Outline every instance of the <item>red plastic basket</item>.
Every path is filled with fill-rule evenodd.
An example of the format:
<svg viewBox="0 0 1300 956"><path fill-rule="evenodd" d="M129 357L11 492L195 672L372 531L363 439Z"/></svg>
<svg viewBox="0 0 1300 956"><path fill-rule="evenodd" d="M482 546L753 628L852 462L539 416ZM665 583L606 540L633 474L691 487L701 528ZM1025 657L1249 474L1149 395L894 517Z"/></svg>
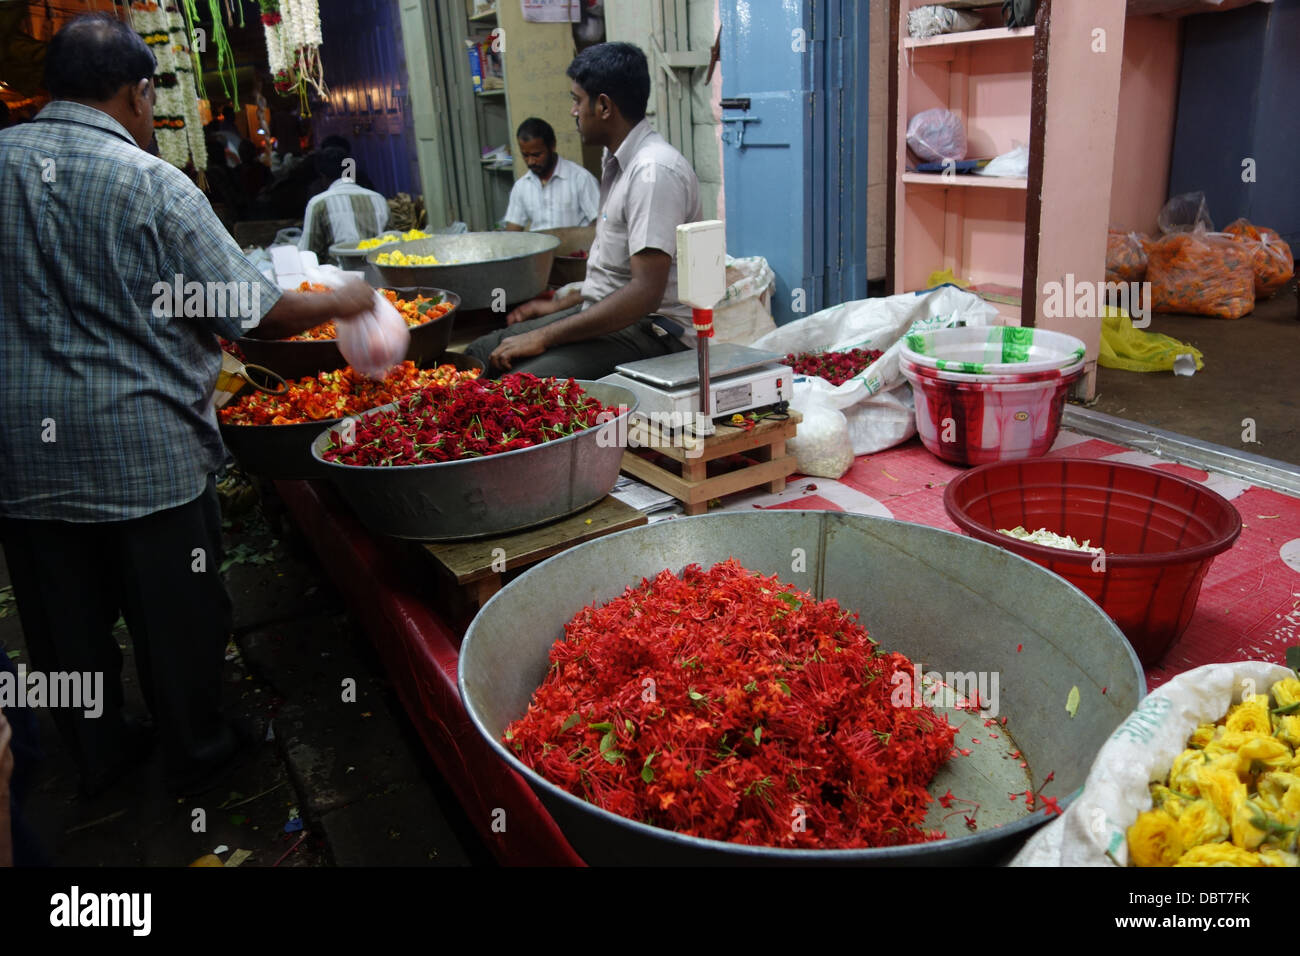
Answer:
<svg viewBox="0 0 1300 956"><path fill-rule="evenodd" d="M1058 458L985 464L957 477L945 489L945 506L950 517L965 533L1028 558L1069 581L1100 605L1125 634L1143 664L1155 664L1186 629L1194 610L1204 576L1215 556L1229 548L1241 532L1241 518L1234 506L1220 495L1200 485L1158 469L1089 459ZM1103 556L1030 544L998 532L1018 526L1034 531L1042 527L1103 549Z"/></svg>

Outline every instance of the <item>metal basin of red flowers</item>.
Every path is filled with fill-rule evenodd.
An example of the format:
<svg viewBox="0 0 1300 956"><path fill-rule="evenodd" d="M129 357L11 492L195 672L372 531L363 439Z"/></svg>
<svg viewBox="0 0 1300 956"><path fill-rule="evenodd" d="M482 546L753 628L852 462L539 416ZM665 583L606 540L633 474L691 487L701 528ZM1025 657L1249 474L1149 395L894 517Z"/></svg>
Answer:
<svg viewBox="0 0 1300 956"><path fill-rule="evenodd" d="M499 756L530 783L574 849L590 864L816 864L945 865L1000 861L1078 793L1097 751L1146 693L1142 668L1117 627L1081 591L1022 558L979 541L919 525L844 513L771 511L681 518L623 532L580 545L532 568L497 593L474 619L460 647L459 686L468 715ZM916 674L979 690L981 707L936 707L957 730L952 750L927 785L931 799L923 827L945 837L902 845L823 849L801 836L797 848L708 839L623 816L595 804L533 770L504 738L507 728L524 716L552 666L552 648L579 611L598 621L601 607L666 570L676 574L691 563L707 569L733 558L751 572L771 576L819 601L832 599L855 613L881 651L907 655ZM620 788L661 787L670 764L643 742L656 732L633 718L646 677L665 687L695 677L693 657L667 676L631 670L614 719L584 711L581 700L563 702L577 714L558 729L582 735L569 757L599 769L603 760L629 767ZM685 716L665 719L702 720L720 703L692 685ZM749 812L762 816L765 806L785 812L778 780L767 781ZM719 745L751 752L773 743L780 727L774 722L766 732ZM721 616L728 627L747 634L756 626L743 601ZM657 631L656 609L638 607L650 640L672 640L673 626ZM895 707L918 707L928 699L924 677L908 701L904 676ZM692 810L707 831L708 789ZM837 747L836 728L827 727L823 747ZM590 792L608 797L608 777ZM880 733L879 747L896 746L888 733ZM706 761L721 756L696 753L689 759ZM616 654L607 666L622 667Z"/></svg>
<svg viewBox="0 0 1300 956"><path fill-rule="evenodd" d="M568 435L531 446L455 460L418 464L351 465L325 458L343 426L333 426L320 433L310 448L321 475L330 479L364 524L380 533L416 540L450 540L504 534L539 525L580 511L608 495L617 480L624 450L618 436L626 436L626 420L638 403L631 390L605 383L576 381L582 392L612 410L601 415L598 423ZM398 403L372 409L355 424L357 439L363 439L368 417L396 412Z"/></svg>

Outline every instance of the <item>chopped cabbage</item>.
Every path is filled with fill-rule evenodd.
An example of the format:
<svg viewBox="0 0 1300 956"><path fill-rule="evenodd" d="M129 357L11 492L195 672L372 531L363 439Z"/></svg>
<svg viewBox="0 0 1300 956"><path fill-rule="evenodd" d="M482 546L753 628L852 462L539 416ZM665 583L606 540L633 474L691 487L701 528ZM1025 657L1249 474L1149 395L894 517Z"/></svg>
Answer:
<svg viewBox="0 0 1300 956"><path fill-rule="evenodd" d="M1072 537L1060 535L1042 528L1030 533L1024 527L1018 526L1011 530L999 529L999 533L1031 543L1061 549L1097 553L1103 550L1099 547L1091 547L1089 539L1080 544Z"/></svg>

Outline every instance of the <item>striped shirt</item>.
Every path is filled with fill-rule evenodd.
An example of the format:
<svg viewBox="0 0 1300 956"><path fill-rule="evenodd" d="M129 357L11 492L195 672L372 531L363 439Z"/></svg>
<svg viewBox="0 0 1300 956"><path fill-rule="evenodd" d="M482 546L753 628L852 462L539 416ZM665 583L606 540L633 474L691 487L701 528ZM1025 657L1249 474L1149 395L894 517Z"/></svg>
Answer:
<svg viewBox="0 0 1300 956"><path fill-rule="evenodd" d="M234 338L258 321L281 295L242 254L205 197L180 170L140 149L121 125L104 112L76 103L56 100L31 123L0 131L0 216L10 240L0 266L0 517L95 522L136 518L194 500L225 457L211 401L221 362L217 335Z"/></svg>
<svg viewBox="0 0 1300 956"><path fill-rule="evenodd" d="M562 157L557 157L557 165L546 184L531 170L513 185L505 218L506 222L536 231L546 229L591 225L598 213L599 199L599 186L594 176L583 167Z"/></svg>
<svg viewBox="0 0 1300 956"><path fill-rule="evenodd" d="M389 218L389 208L386 200L381 194L364 188L349 180L340 178L326 190L310 199L305 210L300 249L313 251L324 263L330 246L336 244L355 244L361 240L377 236L386 228Z"/></svg>

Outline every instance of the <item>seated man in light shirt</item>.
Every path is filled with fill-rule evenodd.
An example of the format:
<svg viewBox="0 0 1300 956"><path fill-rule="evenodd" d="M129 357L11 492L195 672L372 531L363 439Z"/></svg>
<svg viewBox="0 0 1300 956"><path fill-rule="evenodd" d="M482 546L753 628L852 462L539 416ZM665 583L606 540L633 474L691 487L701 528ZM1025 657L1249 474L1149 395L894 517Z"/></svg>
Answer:
<svg viewBox="0 0 1300 956"><path fill-rule="evenodd" d="M584 143L605 146L596 237L588 258L587 275L580 292L552 299L533 299L508 313L506 328L478 338L465 351L486 363L491 376L513 371L538 375L597 379L624 363L678 352L694 345L691 309L678 301L675 258L677 225L703 220L698 180L688 160L650 127L645 115L651 85L646 57L635 45L605 42L582 50L568 68L574 105L572 112Z"/></svg>
<svg viewBox="0 0 1300 956"><path fill-rule="evenodd" d="M594 176L583 167L557 155L555 131L545 120L529 117L517 129L518 148L530 171L514 183L505 219L507 231L537 230L590 225L598 215L599 186Z"/></svg>
<svg viewBox="0 0 1300 956"><path fill-rule="evenodd" d="M354 245L361 240L379 235L387 226L389 215L387 200L380 193L361 187L355 180L355 167L344 162L349 158L345 150L332 146L316 152L317 171L332 182L328 188L310 199L306 207L302 232L297 248L314 252L322 262L326 260L330 245L341 244Z"/></svg>

